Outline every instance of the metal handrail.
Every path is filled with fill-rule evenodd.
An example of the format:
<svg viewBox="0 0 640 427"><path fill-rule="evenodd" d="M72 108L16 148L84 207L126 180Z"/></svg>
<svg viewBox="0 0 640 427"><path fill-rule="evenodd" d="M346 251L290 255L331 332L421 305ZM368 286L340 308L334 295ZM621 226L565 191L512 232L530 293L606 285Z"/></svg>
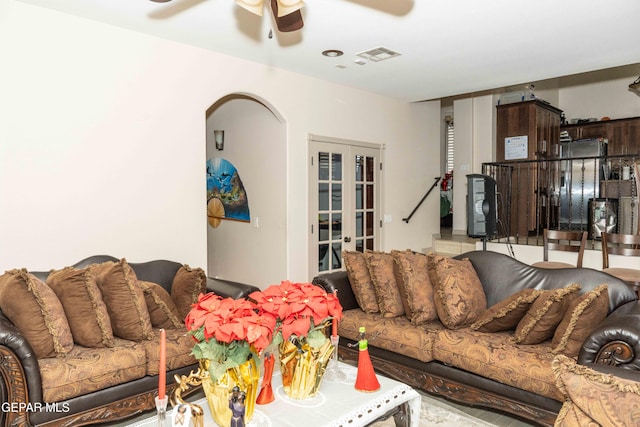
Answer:
<svg viewBox="0 0 640 427"><path fill-rule="evenodd" d="M409 223L410 219L419 208L429 195L432 191L438 184L441 178L442 177L436 177L434 182L432 185L416 206L409 215L408 217L402 219L404 222Z"/></svg>

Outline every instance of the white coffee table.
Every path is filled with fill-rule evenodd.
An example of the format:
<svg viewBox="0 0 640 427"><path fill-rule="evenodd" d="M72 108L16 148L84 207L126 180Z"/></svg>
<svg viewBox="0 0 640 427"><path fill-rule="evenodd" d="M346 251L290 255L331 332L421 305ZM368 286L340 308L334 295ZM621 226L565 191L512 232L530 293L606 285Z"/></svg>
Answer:
<svg viewBox="0 0 640 427"><path fill-rule="evenodd" d="M357 368L341 363L340 368L346 373L346 380L339 382L323 381L320 391L315 397L303 400L289 399L284 392L279 371L274 372L272 384L276 400L268 405L256 405L254 416L246 427L348 427L365 426L387 415L395 410L402 410L405 415L400 422L400 417L396 417L396 424L408 427L418 427L421 402L421 397L414 389L403 383L378 375L381 388L375 392L361 392L354 389ZM205 427L215 427L206 399L203 398L193 402L203 408L205 415ZM157 427L157 417L153 416L148 419L131 424L128 427ZM169 412L167 419L167 427L171 425Z"/></svg>

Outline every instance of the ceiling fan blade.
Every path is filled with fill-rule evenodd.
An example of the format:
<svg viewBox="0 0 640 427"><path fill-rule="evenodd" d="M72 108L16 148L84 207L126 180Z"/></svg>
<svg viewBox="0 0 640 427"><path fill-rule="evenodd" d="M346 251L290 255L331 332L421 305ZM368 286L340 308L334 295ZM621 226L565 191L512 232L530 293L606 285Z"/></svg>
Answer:
<svg viewBox="0 0 640 427"><path fill-rule="evenodd" d="M235 3L248 11L262 17L263 5L263 0L235 0Z"/></svg>
<svg viewBox="0 0 640 427"><path fill-rule="evenodd" d="M278 17L278 5L277 0L271 0L271 7L274 18L276 22L277 27L280 32L291 32L296 31L301 29L304 25L302 15L299 9L282 17Z"/></svg>

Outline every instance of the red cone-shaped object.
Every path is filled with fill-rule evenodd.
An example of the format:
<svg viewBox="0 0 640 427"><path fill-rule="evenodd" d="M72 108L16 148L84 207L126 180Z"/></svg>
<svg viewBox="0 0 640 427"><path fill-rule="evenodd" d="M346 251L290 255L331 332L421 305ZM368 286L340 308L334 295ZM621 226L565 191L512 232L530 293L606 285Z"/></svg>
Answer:
<svg viewBox="0 0 640 427"><path fill-rule="evenodd" d="M379 390L381 386L376 376L368 351L368 342L364 337L365 327L360 327L359 354L357 372L357 376L355 384L355 389L360 391L371 392Z"/></svg>
<svg viewBox="0 0 640 427"><path fill-rule="evenodd" d="M275 399L272 388L271 382L275 363L275 359L272 353L267 354L269 355L265 355L264 362L264 373L260 391L255 403L260 405L267 404L273 402Z"/></svg>

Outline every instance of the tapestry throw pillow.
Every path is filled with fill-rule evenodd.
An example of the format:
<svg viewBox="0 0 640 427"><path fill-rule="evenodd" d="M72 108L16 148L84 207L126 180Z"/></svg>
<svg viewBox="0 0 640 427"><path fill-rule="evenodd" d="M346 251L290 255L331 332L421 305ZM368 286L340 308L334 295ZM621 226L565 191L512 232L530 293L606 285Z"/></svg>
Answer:
<svg viewBox="0 0 640 427"><path fill-rule="evenodd" d="M471 262L467 259L460 260L432 254L430 257L432 265L431 277L434 289L434 300L439 319L444 326L450 329L458 329L471 325L487 308L487 301L482 284Z"/></svg>
<svg viewBox="0 0 640 427"><path fill-rule="evenodd" d="M379 313L380 311L376 297L375 289L369 272L364 253L357 251L343 251L343 259L348 278L356 300L361 309L366 313Z"/></svg>
<svg viewBox="0 0 640 427"><path fill-rule="evenodd" d="M573 284L563 288L546 290L536 299L522 319L518 324L514 333L513 342L526 345L538 344L550 338L554 335L556 328L562 319L568 307L575 298L581 286L577 284Z"/></svg>
<svg viewBox="0 0 640 427"><path fill-rule="evenodd" d="M207 292L206 287L206 276L204 270L200 268L193 268L185 264L177 272L172 283L171 296L180 314L180 319L184 320L191 308L191 305L197 302L199 294Z"/></svg>
<svg viewBox="0 0 640 427"><path fill-rule="evenodd" d="M136 274L124 258L117 262L109 262L98 264L94 264L88 267L95 277L110 316L114 335L121 338L134 341L148 340L153 338L152 327L142 288L138 284Z"/></svg>
<svg viewBox="0 0 640 427"><path fill-rule="evenodd" d="M75 342L85 347L94 348L112 347L115 343L109 314L95 279L88 268L78 269L71 267L67 267L63 269L51 271L46 280L47 285L56 293L64 309Z"/></svg>
<svg viewBox="0 0 640 427"><path fill-rule="evenodd" d="M31 346L38 359L63 356L73 349L73 337L62 304L52 289L25 269L14 269L5 272L0 278L0 310L18 329Z"/></svg>
<svg viewBox="0 0 640 427"><path fill-rule="evenodd" d="M181 327L185 324L180 320L180 314L170 294L159 284L151 282L138 280L138 284L143 290L146 305L149 313L152 326L156 328L167 329L176 329Z"/></svg>
<svg viewBox="0 0 640 427"><path fill-rule="evenodd" d="M624 378L599 372L587 366L578 364L572 359L564 355L557 355L552 362L552 368L556 377L557 386L566 397L565 403L556 421L556 425L575 425L580 427L589 425L608 426L636 426L640 417L640 383ZM587 423L589 418L594 424Z"/></svg>
<svg viewBox="0 0 640 427"><path fill-rule="evenodd" d="M415 325L423 324L429 321L436 320L438 317L434 301L434 291L428 273L428 257L424 254L413 252L392 250L391 253L395 262L397 281L405 312L406 317Z"/></svg>
<svg viewBox="0 0 640 427"><path fill-rule="evenodd" d="M556 354L560 353L572 357L578 356L583 343L589 335L606 317L608 313L609 303L608 285L603 284L590 291L576 298L569 306L562 320L558 326L553 336L552 343L553 348L552 353Z"/></svg>
<svg viewBox="0 0 640 427"><path fill-rule="evenodd" d="M394 271L394 261L393 256L389 253L374 251L366 251L364 255L374 287L377 300L381 315L386 318L398 317L404 315L404 310Z"/></svg>
<svg viewBox="0 0 640 427"><path fill-rule="evenodd" d="M541 290L529 289L524 289L495 304L480 315L477 319L470 327L481 332L495 332L506 331L514 329L526 313L531 305L538 297L542 292Z"/></svg>

